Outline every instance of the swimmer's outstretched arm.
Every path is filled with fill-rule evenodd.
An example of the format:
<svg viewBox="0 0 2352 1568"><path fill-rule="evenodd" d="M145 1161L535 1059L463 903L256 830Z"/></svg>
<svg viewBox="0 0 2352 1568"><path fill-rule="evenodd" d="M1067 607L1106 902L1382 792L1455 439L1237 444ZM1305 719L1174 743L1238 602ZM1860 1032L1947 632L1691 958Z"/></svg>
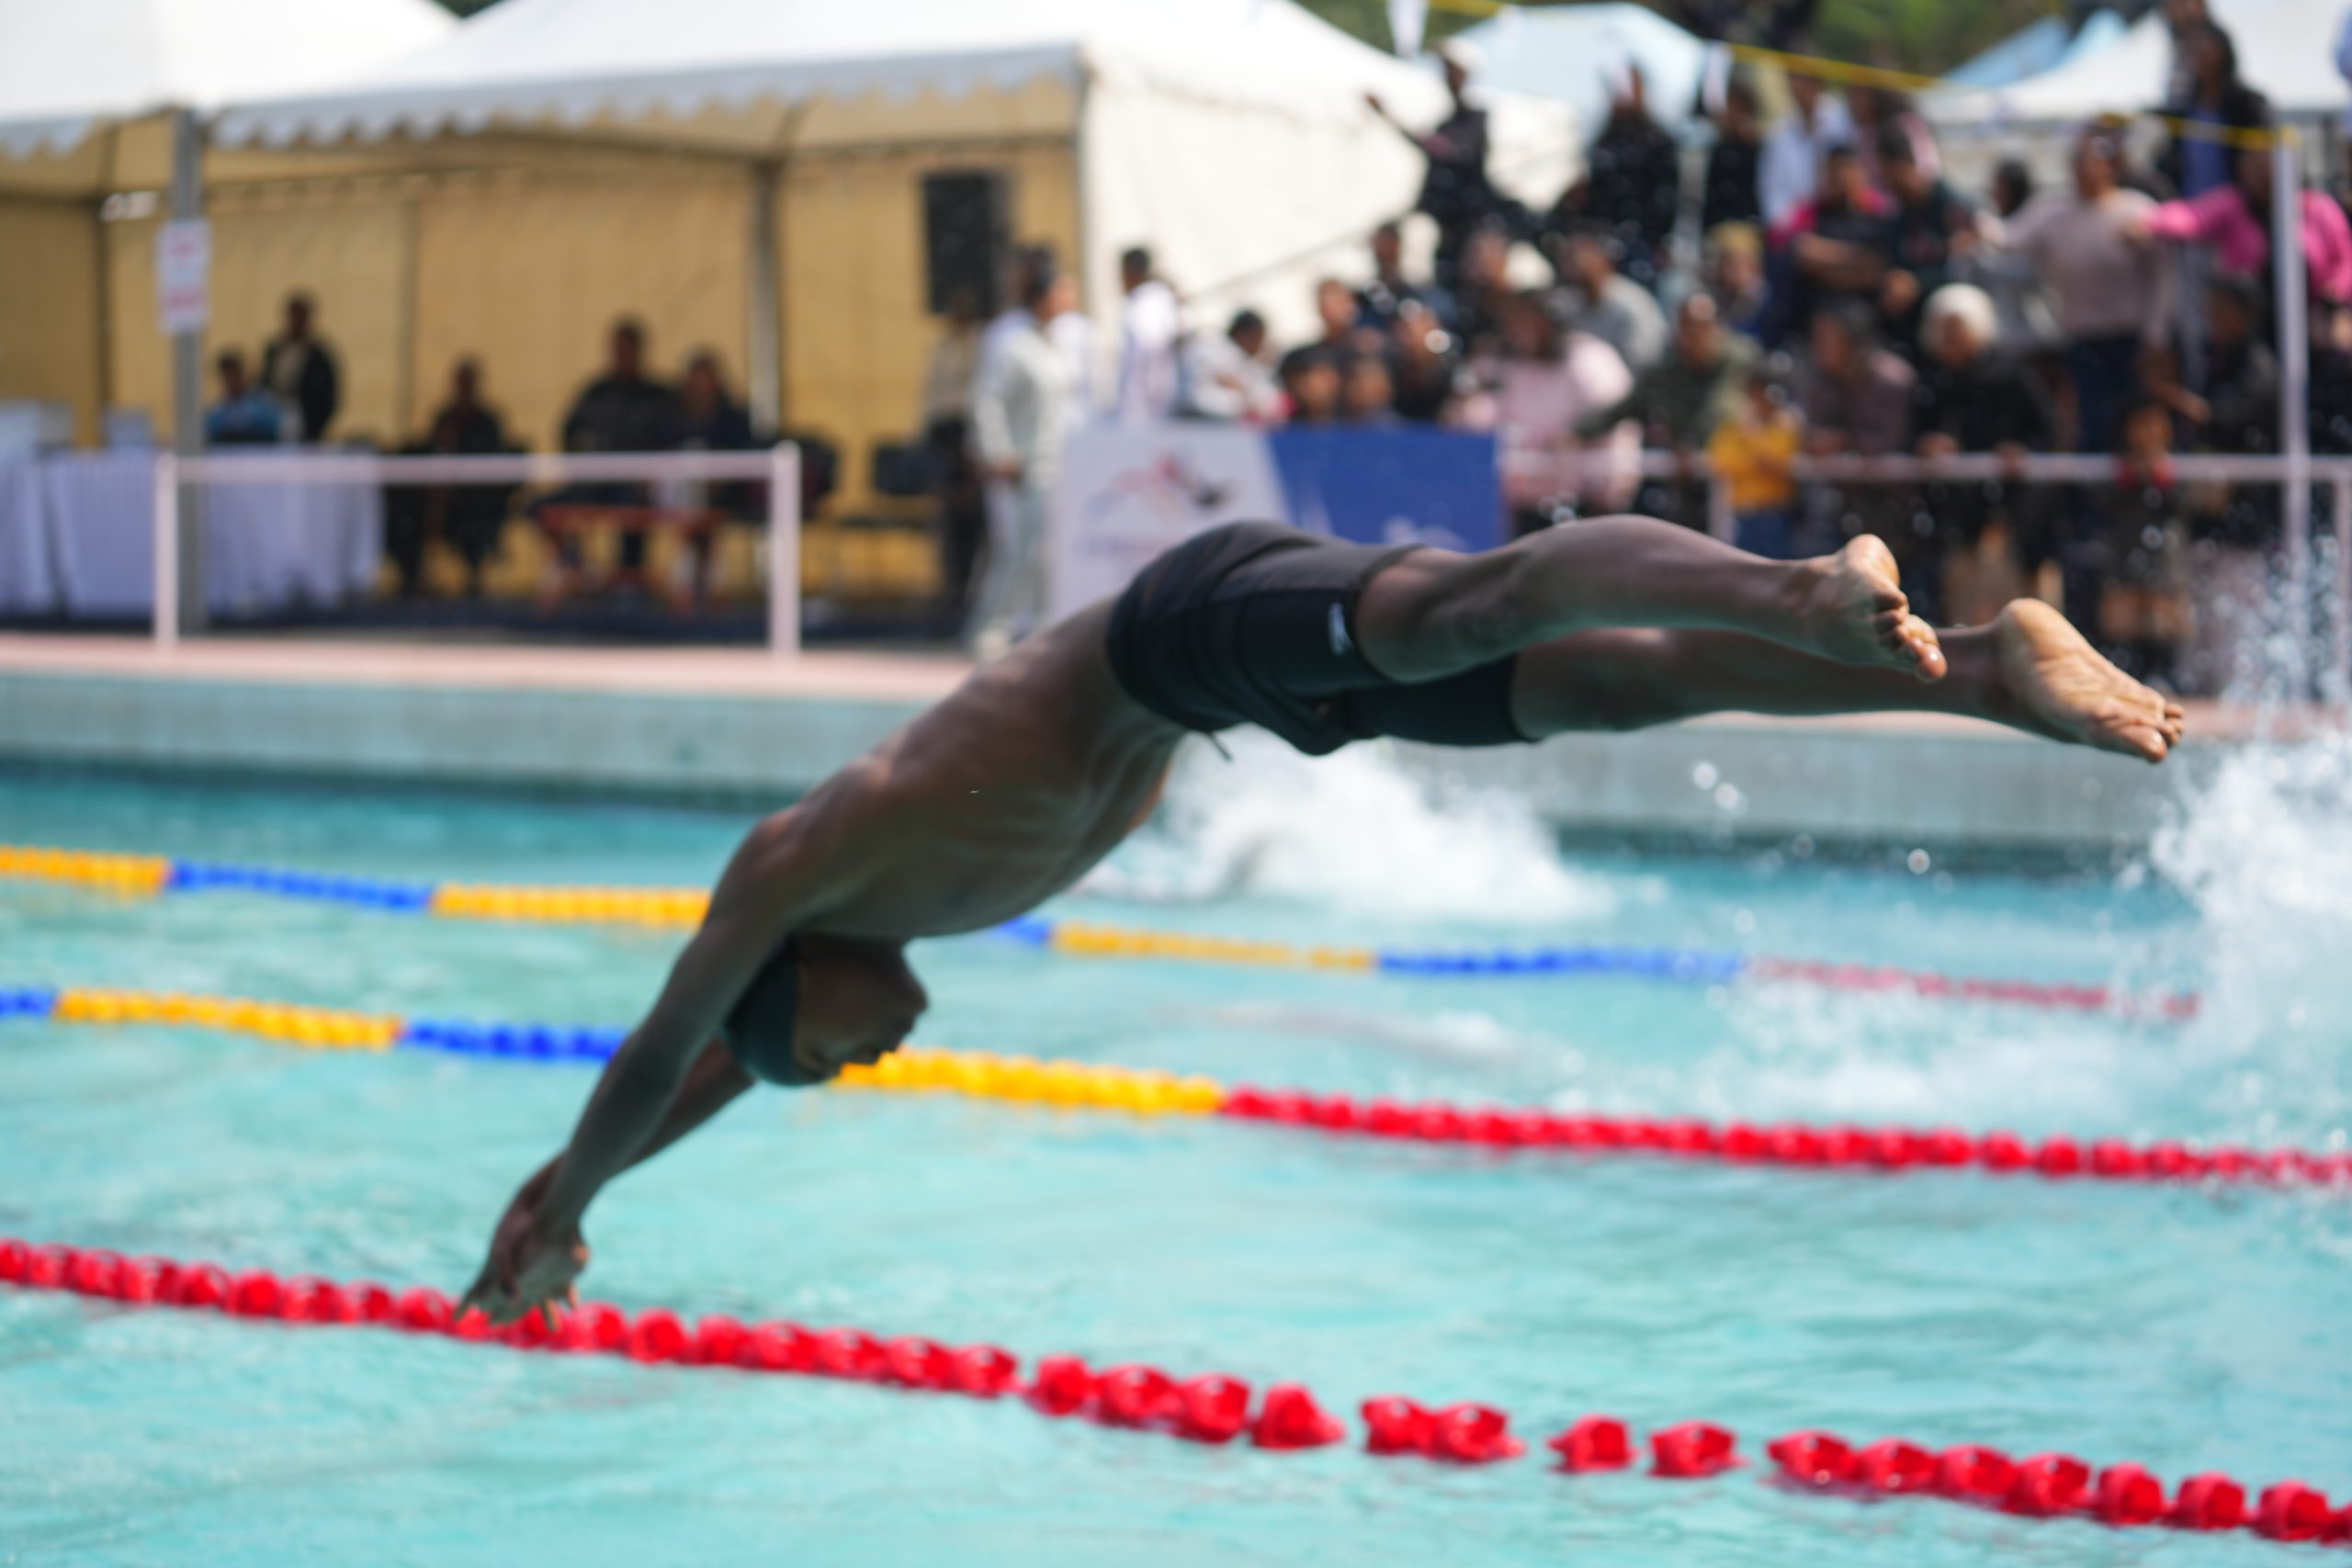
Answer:
<svg viewBox="0 0 2352 1568"><path fill-rule="evenodd" d="M650 1013L609 1061L566 1148L521 1188L497 1229L484 1267L465 1299L503 1323L570 1297L589 1256L580 1228L585 1211L608 1180L702 1123L749 1084L715 1042L724 1020L785 937L830 905L837 894L818 823L797 811L768 819L749 836L722 876L703 925L683 951Z"/></svg>

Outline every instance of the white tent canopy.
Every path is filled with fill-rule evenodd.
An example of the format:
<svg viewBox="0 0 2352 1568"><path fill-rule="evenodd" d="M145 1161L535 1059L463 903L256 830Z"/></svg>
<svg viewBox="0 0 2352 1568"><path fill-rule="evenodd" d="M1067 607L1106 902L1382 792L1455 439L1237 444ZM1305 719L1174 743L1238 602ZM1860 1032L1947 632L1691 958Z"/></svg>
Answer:
<svg viewBox="0 0 2352 1568"><path fill-rule="evenodd" d="M1574 106L1585 129L1597 130L1609 114L1616 75L1630 65L1643 72L1648 110L1665 126L1680 126L1691 118L1706 63L1708 44L1643 6L1612 1L1528 11L1513 7L1462 34L1483 56L1482 82L1489 88L1555 98Z"/></svg>
<svg viewBox="0 0 2352 1568"><path fill-rule="evenodd" d="M232 99L312 89L431 44L457 29L453 18L431 0L0 0L0 152L13 157L71 150L100 125L175 107L208 109Z"/></svg>
<svg viewBox="0 0 2352 1568"><path fill-rule="evenodd" d="M1942 92L1928 96L1922 107L1929 118L1946 126L2077 123L2106 113L2155 109L2164 99L2171 54L2171 41L2160 12L2153 12L2110 44L2073 57L2052 70L1996 89ZM2340 111L2347 98L2346 83L2337 73L2330 52L2345 12L2345 0L2211 0L2211 13L2236 44L2242 77L2289 118L2311 118Z"/></svg>

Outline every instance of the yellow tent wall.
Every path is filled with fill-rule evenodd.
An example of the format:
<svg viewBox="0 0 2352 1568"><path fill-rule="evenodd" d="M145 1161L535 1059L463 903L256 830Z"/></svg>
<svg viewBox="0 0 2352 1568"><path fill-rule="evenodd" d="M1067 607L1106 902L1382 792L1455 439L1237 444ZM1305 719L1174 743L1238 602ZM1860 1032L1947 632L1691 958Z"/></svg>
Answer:
<svg viewBox="0 0 2352 1568"><path fill-rule="evenodd" d="M73 411L81 440L94 440L104 400L101 369L104 305L99 261L101 238L95 202L38 198L0 200L0 400L36 399L63 403Z"/></svg>

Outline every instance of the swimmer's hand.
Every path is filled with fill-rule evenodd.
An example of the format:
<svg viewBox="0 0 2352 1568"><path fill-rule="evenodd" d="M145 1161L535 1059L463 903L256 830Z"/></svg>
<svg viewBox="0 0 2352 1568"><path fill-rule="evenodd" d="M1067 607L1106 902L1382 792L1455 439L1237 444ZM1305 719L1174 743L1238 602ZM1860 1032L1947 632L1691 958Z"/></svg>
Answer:
<svg viewBox="0 0 2352 1568"><path fill-rule="evenodd" d="M540 1207L558 1164L552 1161L523 1185L495 1231L486 1262L460 1304L459 1313L478 1305L497 1325L508 1325L537 1310L544 1314L552 1326L558 1304L578 1307L576 1280L587 1268L591 1254L576 1224L551 1229Z"/></svg>

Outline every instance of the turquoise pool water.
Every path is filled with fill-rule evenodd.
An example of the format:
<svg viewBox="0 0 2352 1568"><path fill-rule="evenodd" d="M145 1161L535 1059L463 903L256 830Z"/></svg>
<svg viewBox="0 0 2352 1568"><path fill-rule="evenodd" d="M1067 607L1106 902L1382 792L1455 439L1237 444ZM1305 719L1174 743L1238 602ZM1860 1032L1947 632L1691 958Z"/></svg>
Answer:
<svg viewBox="0 0 2352 1568"><path fill-rule="evenodd" d="M1654 1162L1508 1158L1206 1122L1132 1122L929 1098L763 1094L615 1190L591 1218L594 1292L619 1303L831 1323L1307 1383L1337 1408L1380 1392L1500 1404L1531 1438L1587 1412L1732 1423L1750 1446L1794 1426L2007 1447L2352 1488L2352 1200L1937 1175L1888 1179ZM1438 813L1402 804L1374 761L1339 761L1326 793L1198 782L1175 814L1185 836L1125 856L1112 891L1206 900L1065 899L1055 913L1300 941L1651 942L1889 963L1956 972L2206 990L2204 1016L2182 1027L1751 985L1713 991L1627 979L1404 979L1065 960L983 938L925 946L931 1043L1072 1055L1270 1083L1625 1111L1878 1121L2340 1145L2352 1111L2341 965L2352 840L2323 820L2281 839L2278 813L2317 809L2256 779L2168 839L2151 871L2057 881L1806 858L1803 847L1703 860L1555 856L1502 802ZM1920 1500L1873 1506L1783 1494L1749 1471L1699 1483L1554 1476L1533 1461L1469 1472L1332 1450L1303 1456L1201 1449L979 1404L825 1383L521 1356L374 1333L303 1332L0 1291L0 1562L1216 1563L2266 1562L2315 1549L2009 1519ZM462 1285L513 1183L569 1129L585 1072L412 1054L316 1057L223 1035L0 1021L0 1232L282 1269ZM189 988L410 1012L625 1023L662 976L674 936L429 921L226 894L128 904L68 889L0 883L0 981ZM673 883L707 879L743 821L684 811L0 778L0 838L437 879Z"/></svg>

